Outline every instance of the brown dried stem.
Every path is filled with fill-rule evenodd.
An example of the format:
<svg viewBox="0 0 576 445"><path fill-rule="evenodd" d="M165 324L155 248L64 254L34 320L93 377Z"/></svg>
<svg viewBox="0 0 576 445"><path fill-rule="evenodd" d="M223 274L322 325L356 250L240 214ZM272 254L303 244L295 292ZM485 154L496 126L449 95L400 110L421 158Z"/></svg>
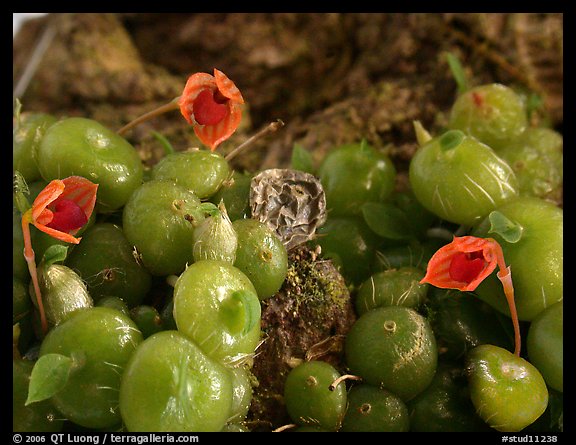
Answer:
<svg viewBox="0 0 576 445"><path fill-rule="evenodd" d="M283 121L279 119L275 120L277 121L272 122L263 129L258 132L252 136L244 142L235 148L229 153L227 154L225 158L228 162L239 154L257 140L267 135L276 131L285 125Z"/></svg>

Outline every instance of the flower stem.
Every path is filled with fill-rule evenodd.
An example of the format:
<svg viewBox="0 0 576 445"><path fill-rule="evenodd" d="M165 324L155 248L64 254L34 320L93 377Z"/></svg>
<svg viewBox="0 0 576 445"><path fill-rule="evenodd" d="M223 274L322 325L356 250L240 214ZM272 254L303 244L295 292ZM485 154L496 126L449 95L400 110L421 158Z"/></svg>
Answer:
<svg viewBox="0 0 576 445"><path fill-rule="evenodd" d="M276 131L280 128L284 126L284 122L278 118L276 121L272 122L267 126L252 136L244 142L235 148L229 153L225 157L226 160L229 161L235 157L244 150L251 144L258 139L268 134Z"/></svg>
<svg viewBox="0 0 576 445"><path fill-rule="evenodd" d="M29 222L27 221L26 214L22 219L22 228L24 243L24 254L28 267L36 296L37 303L40 316L42 331L44 335L48 332L48 326L40 290L37 273L37 270L35 262L35 254L32 248L29 226Z"/></svg>
<svg viewBox="0 0 576 445"><path fill-rule="evenodd" d="M362 377L350 374L344 374L339 377L335 380L329 385L329 389L330 391L334 391L337 386L342 382L346 380L349 380L362 381Z"/></svg>
<svg viewBox="0 0 576 445"><path fill-rule="evenodd" d="M179 108L179 103L180 95L168 103L161 106L151 111L140 116L133 120L117 131L117 134L122 135L135 126L152 118L158 116L167 112L175 110Z"/></svg>
<svg viewBox="0 0 576 445"><path fill-rule="evenodd" d="M495 253L499 271L497 274L498 279L501 281L509 308L514 329L515 345L515 355L520 356L521 343L521 339L519 323L515 302L513 282L512 283L511 271L510 267L505 265L504 255L500 244L494 241L494 255Z"/></svg>
<svg viewBox="0 0 576 445"><path fill-rule="evenodd" d="M282 432L289 429L294 428L295 428L299 425L295 424L288 424L281 426L273 430L272 432Z"/></svg>
<svg viewBox="0 0 576 445"><path fill-rule="evenodd" d="M515 345L514 355L520 356L521 340L519 322L515 304L513 283L511 277L510 267L500 270L497 275L503 286L505 295L507 300L514 329Z"/></svg>

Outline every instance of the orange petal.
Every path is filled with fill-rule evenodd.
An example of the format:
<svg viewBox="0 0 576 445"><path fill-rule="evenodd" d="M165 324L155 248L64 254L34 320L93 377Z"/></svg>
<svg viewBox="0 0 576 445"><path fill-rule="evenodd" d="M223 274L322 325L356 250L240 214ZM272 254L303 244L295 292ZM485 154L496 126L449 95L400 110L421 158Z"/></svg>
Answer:
<svg viewBox="0 0 576 445"><path fill-rule="evenodd" d="M462 237L455 237L452 242L440 248L432 257L428 263L427 272L421 283L428 283L436 287L442 288L457 289L463 291L473 291L488 276L496 269L497 262L493 254L491 239L487 239L470 236L464 236ZM456 253L467 253L481 251L487 264L483 270L479 273L475 279L468 283L464 282L456 281L451 277L449 272L451 263Z"/></svg>
<svg viewBox="0 0 576 445"><path fill-rule="evenodd" d="M476 251L483 250L491 246L493 240L489 238L483 238L472 236L463 236L459 237L454 237L453 241L448 245L451 245L460 252L468 253Z"/></svg>
<svg viewBox="0 0 576 445"><path fill-rule="evenodd" d="M232 135L238 127L241 121L242 111L239 105L233 102L229 102L230 111L228 115L221 121L217 125L207 126L194 125L194 131L198 138L213 151L215 150L217 146Z"/></svg>
<svg viewBox="0 0 576 445"><path fill-rule="evenodd" d="M244 104L244 100L240 91L236 86L234 82L227 77L224 73L214 68L214 76L217 87L220 93L232 101L240 104Z"/></svg>
<svg viewBox="0 0 576 445"><path fill-rule="evenodd" d="M65 188L60 198L73 200L82 210L89 220L95 207L98 185L81 176L71 176L62 180L65 184Z"/></svg>
<svg viewBox="0 0 576 445"><path fill-rule="evenodd" d="M51 181L38 195L34 201L32 207L32 220L35 221L39 218L49 204L56 200L64 191L65 187L65 183L61 180L57 179Z"/></svg>
<svg viewBox="0 0 576 445"><path fill-rule="evenodd" d="M72 235L68 233L57 230L46 226L35 221L34 225L37 229L47 234L56 239L69 243L76 244L80 243L81 238L77 238Z"/></svg>
<svg viewBox="0 0 576 445"><path fill-rule="evenodd" d="M46 208L42 211L42 213L37 216L33 223L35 224L48 225L53 219L53 213L50 209Z"/></svg>
<svg viewBox="0 0 576 445"><path fill-rule="evenodd" d="M188 123L192 125L196 124L192 117L193 115L193 105L194 101L200 92L206 89L216 90L218 88L214 77L207 73L195 73L188 78L182 94L179 100L179 105L181 113Z"/></svg>

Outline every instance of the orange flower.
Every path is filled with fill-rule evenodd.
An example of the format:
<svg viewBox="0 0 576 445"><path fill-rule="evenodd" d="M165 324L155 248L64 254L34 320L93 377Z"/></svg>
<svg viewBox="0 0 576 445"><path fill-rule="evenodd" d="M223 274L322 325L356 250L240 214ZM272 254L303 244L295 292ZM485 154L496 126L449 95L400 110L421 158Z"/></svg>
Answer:
<svg viewBox="0 0 576 445"><path fill-rule="evenodd" d="M422 281L437 287L455 289L463 291L473 291L489 275L493 272L497 265L497 256L496 252L500 246L495 240L468 236L454 237L452 242L440 248L429 261L426 275Z"/></svg>
<svg viewBox="0 0 576 445"><path fill-rule="evenodd" d="M232 135L236 130L240 122L242 114L241 105L245 104L244 100L238 88L225 74L214 68L214 76L206 73L198 73L191 75L188 79L183 92L178 101L181 113L184 117L193 127L197 137L213 151L221 143Z"/></svg>
<svg viewBox="0 0 576 445"><path fill-rule="evenodd" d="M47 323L43 307L36 269L35 256L31 243L29 224L32 224L40 230L55 238L68 243L78 244L81 239L74 236L88 221L94 209L98 185L80 176L72 176L61 180L57 179L52 181L38 194L31 208L22 215L22 227L24 243L24 256L27 261L37 299L43 331L47 332Z"/></svg>
<svg viewBox="0 0 576 445"><path fill-rule="evenodd" d="M161 114L178 109L189 124L193 126L195 133L202 143L206 144L212 152L221 143L230 137L237 129L241 120L244 100L238 88L225 74L214 68L214 76L207 73L195 73L188 78L182 94L168 103L161 106L136 118L118 130L118 134L123 135L129 130L139 124Z"/></svg>
<svg viewBox="0 0 576 445"><path fill-rule="evenodd" d="M494 271L498 265L499 270L497 276L502 283L513 323L515 334L515 354L520 355L520 340L519 323L515 306L513 285L510 268L506 266L501 247L495 239L470 236L454 237L452 242L440 248L432 257L428 263L426 275L419 283L427 283L440 288L457 289L461 291L474 291L480 283Z"/></svg>

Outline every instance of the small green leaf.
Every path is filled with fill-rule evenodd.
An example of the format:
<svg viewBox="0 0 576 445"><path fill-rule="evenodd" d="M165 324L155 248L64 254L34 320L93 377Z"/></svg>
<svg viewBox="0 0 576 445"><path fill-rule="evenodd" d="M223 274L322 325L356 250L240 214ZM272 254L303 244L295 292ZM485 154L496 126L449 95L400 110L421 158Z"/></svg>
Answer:
<svg viewBox="0 0 576 445"><path fill-rule="evenodd" d="M365 221L371 230L378 235L384 238L398 240L406 240L414 237L410 224L406 215L402 210L390 203L382 203L370 202L362 205L361 209Z"/></svg>
<svg viewBox="0 0 576 445"><path fill-rule="evenodd" d="M532 115L532 114L542 110L544 107L544 102L541 96L536 93L530 93L526 100L526 112L529 119Z"/></svg>
<svg viewBox="0 0 576 445"><path fill-rule="evenodd" d="M163 149L166 155L175 153L175 149L165 136L156 131L152 131L151 133L162 146Z"/></svg>
<svg viewBox="0 0 576 445"><path fill-rule="evenodd" d="M28 210L31 206L27 198L30 193L27 183L23 175L16 169L13 176L13 185L14 203L19 211L23 214Z"/></svg>
<svg viewBox="0 0 576 445"><path fill-rule="evenodd" d="M449 130L439 137L439 141L440 147L442 151L447 151L455 148L460 145L465 137L465 135L462 131L458 130Z"/></svg>
<svg viewBox="0 0 576 445"><path fill-rule="evenodd" d="M203 213L206 217L215 216L220 216L221 211L218 206L217 206L213 203L207 201L202 203L201 202L200 207Z"/></svg>
<svg viewBox="0 0 576 445"><path fill-rule="evenodd" d="M468 90L468 84L466 76L463 68L457 56L449 52L446 56L447 61L458 88L458 94L461 94Z"/></svg>
<svg viewBox="0 0 576 445"><path fill-rule="evenodd" d="M62 262L66 259L68 248L68 246L56 244L47 248L42 258L42 262L46 268L53 264L57 262Z"/></svg>
<svg viewBox="0 0 576 445"><path fill-rule="evenodd" d="M246 334L252 329L260 318L261 314L261 308L260 301L256 295L252 292L241 290L233 293L230 298L223 302L221 308L221 315L224 322L228 328L232 333L237 333Z"/></svg>
<svg viewBox="0 0 576 445"><path fill-rule="evenodd" d="M506 241L509 243L516 243L521 239L523 232L523 227L509 219L500 212L498 211L493 211L489 214L490 228L487 233L495 233L501 236Z"/></svg>
<svg viewBox="0 0 576 445"><path fill-rule="evenodd" d="M291 161L291 166L293 169L309 173L314 174L314 164L313 159L311 153L302 146L298 144L294 144L292 152Z"/></svg>
<svg viewBox="0 0 576 445"><path fill-rule="evenodd" d="M365 153L368 154L372 154L372 148L368 143L368 141L364 138L363 138L360 143L359 148L360 151Z"/></svg>
<svg viewBox="0 0 576 445"><path fill-rule="evenodd" d="M36 362L31 373L28 393L28 397L25 404L26 406L32 403L41 401L50 398L60 391L67 383L73 364L73 360L69 357L59 354L54 353L41 356Z"/></svg>

